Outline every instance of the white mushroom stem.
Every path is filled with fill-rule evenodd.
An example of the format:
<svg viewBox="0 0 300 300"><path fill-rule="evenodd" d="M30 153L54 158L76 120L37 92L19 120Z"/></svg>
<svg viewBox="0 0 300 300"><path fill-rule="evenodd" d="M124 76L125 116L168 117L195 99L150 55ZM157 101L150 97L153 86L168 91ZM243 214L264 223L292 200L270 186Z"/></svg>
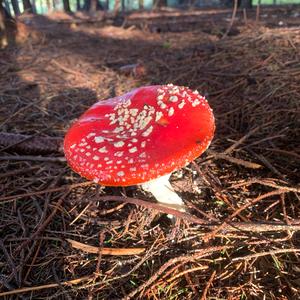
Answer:
<svg viewBox="0 0 300 300"><path fill-rule="evenodd" d="M155 197L157 201L163 204L172 208L177 209L181 211L185 211L185 206L183 201L179 195L175 192L170 183L169 180L171 174L168 174L153 180L147 182L143 184L142 183L142 188L146 191L151 193Z"/></svg>

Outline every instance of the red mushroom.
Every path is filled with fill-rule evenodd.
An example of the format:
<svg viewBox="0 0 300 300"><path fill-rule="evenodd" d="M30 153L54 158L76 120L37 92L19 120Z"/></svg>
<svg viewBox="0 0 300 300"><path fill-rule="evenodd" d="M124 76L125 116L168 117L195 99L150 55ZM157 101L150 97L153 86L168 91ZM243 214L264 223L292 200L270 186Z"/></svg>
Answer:
<svg viewBox="0 0 300 300"><path fill-rule="evenodd" d="M206 100L197 91L193 91L185 87L170 85L140 87L121 96L98 102L85 112L73 125L67 133L64 142L64 149L67 160L72 169L84 177L106 186L127 186L141 184L144 189L151 192L159 202L170 204L183 209L184 205L182 200L173 190L169 182L170 173L183 167L200 155L207 149L213 137L215 127L213 113Z"/></svg>

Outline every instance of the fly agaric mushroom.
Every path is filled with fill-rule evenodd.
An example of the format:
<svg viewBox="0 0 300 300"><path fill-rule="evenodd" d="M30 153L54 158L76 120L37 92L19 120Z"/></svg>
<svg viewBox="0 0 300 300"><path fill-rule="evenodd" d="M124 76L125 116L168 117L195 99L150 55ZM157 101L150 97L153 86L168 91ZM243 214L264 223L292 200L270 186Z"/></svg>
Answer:
<svg viewBox="0 0 300 300"><path fill-rule="evenodd" d="M184 204L181 198L175 193L170 184L169 178L172 172L185 166L205 151L208 147L213 137L215 127L213 113L206 100L197 91L193 91L185 87L170 85L164 85L150 86L137 88L121 96L98 102L85 112L73 125L67 133L64 142L64 151L68 162L72 169L84 177L106 186L122 186L141 185L144 190L151 192L159 202L184 210Z"/></svg>

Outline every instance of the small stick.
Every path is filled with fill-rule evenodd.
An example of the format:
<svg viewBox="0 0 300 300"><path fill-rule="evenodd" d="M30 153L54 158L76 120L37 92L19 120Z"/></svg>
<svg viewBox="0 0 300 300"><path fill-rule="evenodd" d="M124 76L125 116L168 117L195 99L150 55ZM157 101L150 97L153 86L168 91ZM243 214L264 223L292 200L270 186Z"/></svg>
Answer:
<svg viewBox="0 0 300 300"><path fill-rule="evenodd" d="M163 265L159 268L159 270L146 281L142 284L135 290L123 298L123 300L128 300L132 298L138 293L144 290L150 285L154 283L169 267L180 262L185 262L194 261L201 258L208 256L217 251L221 251L225 249L232 248L232 246L218 246L214 247L210 247L205 249L200 249L200 252L190 255L185 255L173 258L168 261Z"/></svg>
<svg viewBox="0 0 300 300"><path fill-rule="evenodd" d="M45 289L54 288L58 287L62 285L67 286L76 285L82 282L83 281L88 281L93 279L95 277L93 276L85 276L80 278L67 281L58 283L55 283L37 286L29 287L25 287L9 291L0 293L0 297L2 297L19 294L22 293L26 293L40 290Z"/></svg>
<svg viewBox="0 0 300 300"><path fill-rule="evenodd" d="M258 253L250 255L249 255L242 257L233 258L232 261L240 261L249 260L251 259L260 257L270 255L281 254L293 252L300 252L300 248L294 248L290 249L279 249L271 251Z"/></svg>
<svg viewBox="0 0 300 300"><path fill-rule="evenodd" d="M15 161L31 161L50 162L60 162L65 163L66 161L67 160L63 157L43 157L39 156L21 155L22 156L16 155L17 156L10 155L12 156L0 156L0 161L12 160Z"/></svg>
<svg viewBox="0 0 300 300"><path fill-rule="evenodd" d="M216 274L216 270L214 270L211 275L207 283L202 295L201 300L205 300L207 299L206 295L207 297L207 293L209 289L209 288L211 285Z"/></svg>
<svg viewBox="0 0 300 300"><path fill-rule="evenodd" d="M255 204L264 199L275 195L279 195L286 192L283 190L278 190L270 192L269 192L262 195L254 199L242 206L236 210L228 217L227 217L225 221L220 225L212 232L208 234L207 235L207 236L203 238L203 240L207 240L211 238L223 228L223 226L227 226L225 225L230 222L230 220L236 216L249 207Z"/></svg>
<svg viewBox="0 0 300 300"><path fill-rule="evenodd" d="M20 175L24 173L28 173L32 171L40 169L39 165L34 167L30 167L28 168L15 170L0 174L0 179L5 178L9 178L7 177L13 176Z"/></svg>
<svg viewBox="0 0 300 300"><path fill-rule="evenodd" d="M224 160L228 161L234 164L240 165L247 168L253 169L257 169L262 168L262 165L251 162L246 161L241 159L235 158L222 153L217 153L210 150L207 153L213 156L213 158L217 159Z"/></svg>
<svg viewBox="0 0 300 300"><path fill-rule="evenodd" d="M243 12L244 22L246 26L248 25L247 12L245 8L244 7Z"/></svg>
<svg viewBox="0 0 300 300"><path fill-rule="evenodd" d="M258 184L275 188L279 190L284 190L297 193L300 193L300 187L295 187L281 186L274 183L261 180L257 179L253 178L255 179L251 179L248 181L243 182L230 186L230 188L236 188L244 186L246 186L254 184Z"/></svg>
<svg viewBox="0 0 300 300"><path fill-rule="evenodd" d="M0 202L11 201L26 197L28 197L45 194L46 193L51 193L58 192L70 189L70 190L75 188L89 186L95 183L91 181L87 181L87 182L71 184L72 185L66 185L59 187L55 188L51 188L40 191L25 193L17 195L7 196L0 198Z"/></svg>
<svg viewBox="0 0 300 300"><path fill-rule="evenodd" d="M209 222L189 214L190 213L183 212L164 206L160 204L146 201L140 199L134 198L115 196L102 196L96 199L96 201L121 201L121 202L133 204L145 207L150 209L154 209L167 214L171 214L177 217L185 220L189 222L198 224L205 228L216 230L216 234L220 230L222 230L230 232L235 231L256 232L287 231L285 230L296 231L300 231L300 221L299 219L291 221L291 225L286 225L285 223L269 222L230 222L230 219L239 214L240 212L263 199L271 196L281 194L289 191L280 190L276 191L269 193L263 195L257 198L246 204L237 210L229 217L222 223L214 222Z"/></svg>
<svg viewBox="0 0 300 300"><path fill-rule="evenodd" d="M66 196L70 193L70 189L63 194L55 204L55 206L53 210L45 220L30 237L19 245L14 252L14 256L15 256L24 248L35 238L46 228L51 221L52 219L55 215L58 209L61 205Z"/></svg>
<svg viewBox="0 0 300 300"><path fill-rule="evenodd" d="M257 127L255 128L250 131L245 135L224 151L224 154L229 154L234 150L247 139L261 128L259 127Z"/></svg>
<svg viewBox="0 0 300 300"><path fill-rule="evenodd" d="M137 255L143 253L145 250L145 248L107 248L103 247L101 248L81 243L77 241L71 239L67 239L67 240L73 248L89 253L96 254L102 253L100 254L105 255L125 256L132 255Z"/></svg>
<svg viewBox="0 0 300 300"><path fill-rule="evenodd" d="M232 27L235 19L238 6L238 0L234 0L234 4L231 20L229 25L226 31L222 37L222 39L226 37L227 37L227 36L231 30Z"/></svg>
<svg viewBox="0 0 300 300"><path fill-rule="evenodd" d="M259 23L260 9L260 5L258 2L256 9L256 20L255 21L257 26L258 21Z"/></svg>

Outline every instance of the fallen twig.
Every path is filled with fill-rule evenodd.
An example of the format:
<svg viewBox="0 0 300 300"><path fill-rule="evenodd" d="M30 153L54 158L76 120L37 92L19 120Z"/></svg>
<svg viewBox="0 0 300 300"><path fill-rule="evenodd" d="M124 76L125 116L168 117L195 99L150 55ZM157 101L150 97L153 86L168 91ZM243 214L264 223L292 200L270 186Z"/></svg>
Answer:
<svg viewBox="0 0 300 300"><path fill-rule="evenodd" d="M48 162L56 162L65 163L66 161L67 160L63 157L48 157L38 156L20 155L14 155L9 156L0 156L0 161L5 161L9 160L16 161L31 161Z"/></svg>
<svg viewBox="0 0 300 300"><path fill-rule="evenodd" d="M86 252L95 254L99 254L100 251L102 255L126 256L129 255L137 255L143 253L145 250L145 248L101 248L81 243L77 241L71 239L67 239L67 240L71 245L73 248Z"/></svg>
<svg viewBox="0 0 300 300"><path fill-rule="evenodd" d="M85 276L80 278L62 282L58 283L47 284L38 286L26 287L20 288L5 292L0 292L0 297L2 297L19 294L22 293L26 293L40 290L54 288L58 287L62 285L65 286L69 286L76 285L84 281L88 281L93 279L95 277L93 276Z"/></svg>
<svg viewBox="0 0 300 300"><path fill-rule="evenodd" d="M145 201L140 199L134 198L115 196L101 196L94 200L99 201L121 201L121 202L133 204L145 207L150 209L154 209L160 212L173 215L177 217L185 220L189 222L199 224L205 228L215 230L216 234L220 230L230 232L234 231L257 232L284 231L288 230L295 231L300 231L300 220L295 220L289 225L283 223L269 222L231 222L230 219L241 211L261 200L268 195L263 195L257 198L256 197L256 202L251 201L239 209L223 222L222 223L210 222L192 215L188 213L179 211L175 209L167 207L163 205L156 203ZM271 195L283 193L283 190L273 192Z"/></svg>
<svg viewBox="0 0 300 300"><path fill-rule="evenodd" d="M294 252L300 252L300 249L298 248L294 248L290 249L279 249L266 252L254 253L256 254L249 255L242 257L237 257L232 259L232 261L242 261L249 260L251 259L260 257L270 255L281 254Z"/></svg>

